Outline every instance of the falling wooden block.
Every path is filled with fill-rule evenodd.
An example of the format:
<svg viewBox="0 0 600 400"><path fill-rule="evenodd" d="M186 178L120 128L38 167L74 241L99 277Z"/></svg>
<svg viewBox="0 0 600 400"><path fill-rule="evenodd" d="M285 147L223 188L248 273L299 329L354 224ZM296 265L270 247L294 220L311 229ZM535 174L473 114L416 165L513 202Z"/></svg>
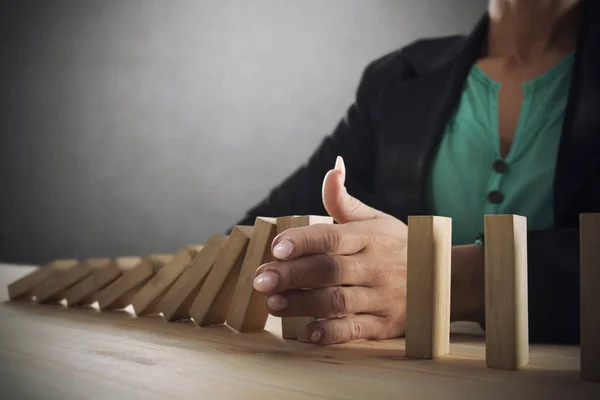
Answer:
<svg viewBox="0 0 600 400"><path fill-rule="evenodd" d="M310 340L305 333L305 329L308 324L314 321L314 318L310 317L286 317L281 318L282 328L282 337L285 339L291 339L307 342ZM286 216L277 218L277 233L278 235L291 228L298 228L318 224L333 224L333 218L326 216Z"/></svg>
<svg viewBox="0 0 600 400"><path fill-rule="evenodd" d="M165 320L172 321L190 319L190 307L197 296L208 274L211 270L219 253L220 253L229 237L225 235L215 235L208 240L201 251L197 255L190 266L182 273L163 298L159 306Z"/></svg>
<svg viewBox="0 0 600 400"><path fill-rule="evenodd" d="M135 267L142 259L138 257L120 257L115 260L107 259L99 259L94 262L88 264L92 270L91 274L70 288L65 293L65 297L68 307L72 307L90 305L97 301L98 295L101 290L114 281L125 272Z"/></svg>
<svg viewBox="0 0 600 400"><path fill-rule="evenodd" d="M34 288L34 294L37 303L42 304L57 303L61 301L65 298L65 292L71 287L91 274L92 271L89 265L91 262L93 265L95 259L88 259L73 265L65 265L63 270Z"/></svg>
<svg viewBox="0 0 600 400"><path fill-rule="evenodd" d="M261 265L268 262L273 261L271 250L271 244L276 234L276 220L272 218L257 217L254 226L235 291L231 306L228 313L227 324L238 332L250 332L263 330L265 326L268 315L264 294L254 290L253 285L256 270Z"/></svg>
<svg viewBox="0 0 600 400"><path fill-rule="evenodd" d="M514 215L485 215L484 220L485 248L485 310L486 332L486 363L489 368L508 370L517 370L529 363L528 301L527 264L527 221L526 217Z"/></svg>
<svg viewBox="0 0 600 400"><path fill-rule="evenodd" d="M186 246L178 251L170 262L160 269L132 299L132 305L135 312L138 316L156 314L160 312L158 306L161 302L164 296L173 284L186 269L191 265L192 261L203 246Z"/></svg>
<svg viewBox="0 0 600 400"><path fill-rule="evenodd" d="M422 359L434 359L449 354L450 330L451 257L452 239L452 218L433 216L409 216L408 221L407 264L406 337L406 357Z"/></svg>
<svg viewBox="0 0 600 400"><path fill-rule="evenodd" d="M597 309L598 297L600 290L600 213L580 215L580 352L580 375L583 380L600 382L600 314Z"/></svg>
<svg viewBox="0 0 600 400"><path fill-rule="evenodd" d="M219 325L225 323L245 256L253 228L249 226L236 226L231 232L228 240L218 256L213 267L207 276L201 291L197 295L190 309L190 315L198 326Z"/></svg>
<svg viewBox="0 0 600 400"><path fill-rule="evenodd" d="M107 258L98 258L96 259L87 260L87 265L91 272L88 276L83 279L72 286L64 292L64 298L66 299L68 307L72 307L92 304L95 301L94 296L98 289L105 285L118 276L119 270L114 260Z"/></svg>
<svg viewBox="0 0 600 400"><path fill-rule="evenodd" d="M62 271L74 267L79 261L72 259L67 259L65 260L55 260L41 267L13 282L8 285L8 294L10 300L31 300L34 295L34 288L40 285Z"/></svg>
<svg viewBox="0 0 600 400"><path fill-rule="evenodd" d="M133 297L163 266L171 261L173 257L172 255L150 255L140 261L132 268L125 271L113 282L100 291L97 296L98 305L100 310L104 311L122 309L131 304Z"/></svg>

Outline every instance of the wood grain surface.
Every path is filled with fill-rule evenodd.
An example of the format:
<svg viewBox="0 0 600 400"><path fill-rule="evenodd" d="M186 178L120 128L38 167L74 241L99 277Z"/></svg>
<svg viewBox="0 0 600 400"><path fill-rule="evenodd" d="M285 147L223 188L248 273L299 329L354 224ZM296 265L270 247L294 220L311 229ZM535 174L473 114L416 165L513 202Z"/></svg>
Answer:
<svg viewBox="0 0 600 400"><path fill-rule="evenodd" d="M527 220L524 216L510 215L486 215L484 219L485 246L485 317L487 337L486 346L486 359L488 367L509 370L516 370L521 368L529 362L528 297L527 278L528 274L527 257Z"/></svg>
<svg viewBox="0 0 600 400"><path fill-rule="evenodd" d="M454 323L449 355L435 360L415 360L405 358L403 339L374 342L362 342L324 347L281 339L280 319L270 317L264 332L239 334L225 326L200 328L191 322L169 323L158 317L137 317L122 311L100 313L96 308L69 309L60 305L39 305L32 302L7 301L6 285L33 270L28 267L0 266L0 284L5 288L0 295L0 384L4 399L79 399L246 399L438 399L600 399L600 385L579 379L579 347L573 346L531 345L530 363L520 371L505 371L486 368L483 337L475 325Z"/></svg>
<svg viewBox="0 0 600 400"><path fill-rule="evenodd" d="M451 257L452 219L447 217L431 216L410 216L408 220L407 267L407 304L406 353L409 358L432 359L446 355L449 351L450 320L451 268Z"/></svg>

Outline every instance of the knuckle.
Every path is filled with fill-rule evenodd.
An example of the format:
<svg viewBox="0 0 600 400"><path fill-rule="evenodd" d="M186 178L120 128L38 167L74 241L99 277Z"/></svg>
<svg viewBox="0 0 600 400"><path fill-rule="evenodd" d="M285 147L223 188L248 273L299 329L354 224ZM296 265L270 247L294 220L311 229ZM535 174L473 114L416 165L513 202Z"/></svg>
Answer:
<svg viewBox="0 0 600 400"><path fill-rule="evenodd" d="M346 204L346 208L350 213L352 215L359 211L363 205L359 200L354 197L349 197Z"/></svg>
<svg viewBox="0 0 600 400"><path fill-rule="evenodd" d="M333 314L338 316L350 313L350 300L347 291L343 290L343 288L336 288L332 290L331 302L332 300L332 306L331 306Z"/></svg>
<svg viewBox="0 0 600 400"><path fill-rule="evenodd" d="M393 269L388 265L384 263L379 263L374 265L373 265L371 269L371 274L373 281L378 282L386 282L389 277L390 273Z"/></svg>
<svg viewBox="0 0 600 400"><path fill-rule="evenodd" d="M340 281L340 277L342 276L342 269L341 260L339 257L331 256L323 256L322 259L324 268L323 269L324 279L325 283L334 284Z"/></svg>
<svg viewBox="0 0 600 400"><path fill-rule="evenodd" d="M300 228L295 231L296 235L295 242L295 252L298 252L302 254L306 254L310 249L311 236L309 234L305 229Z"/></svg>
<svg viewBox="0 0 600 400"><path fill-rule="evenodd" d="M333 252L340 248L342 244L342 236L339 230L336 226L327 228L333 228L324 230L322 238L323 242L323 245L325 252Z"/></svg>
<svg viewBox="0 0 600 400"><path fill-rule="evenodd" d="M330 342L335 343L345 342L347 334L346 333L346 329L342 326L334 326L330 331Z"/></svg>
<svg viewBox="0 0 600 400"><path fill-rule="evenodd" d="M364 337L366 330L365 326L362 324L356 321L352 321L349 327L350 339L353 340L359 339Z"/></svg>

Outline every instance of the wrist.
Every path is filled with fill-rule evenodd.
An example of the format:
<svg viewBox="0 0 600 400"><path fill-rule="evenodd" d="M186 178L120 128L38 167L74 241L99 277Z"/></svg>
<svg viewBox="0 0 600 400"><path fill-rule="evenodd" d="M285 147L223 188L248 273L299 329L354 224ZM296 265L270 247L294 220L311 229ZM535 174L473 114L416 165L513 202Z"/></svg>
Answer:
<svg viewBox="0 0 600 400"><path fill-rule="evenodd" d="M451 321L469 321L482 323L484 318L485 303L484 258L484 248L478 244L455 246L452 249L451 296Z"/></svg>

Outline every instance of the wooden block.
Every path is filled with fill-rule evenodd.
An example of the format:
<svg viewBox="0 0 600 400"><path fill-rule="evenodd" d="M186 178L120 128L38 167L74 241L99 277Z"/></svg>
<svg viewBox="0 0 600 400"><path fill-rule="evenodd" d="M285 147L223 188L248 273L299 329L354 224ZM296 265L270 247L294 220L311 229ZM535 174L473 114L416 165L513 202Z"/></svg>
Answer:
<svg viewBox="0 0 600 400"><path fill-rule="evenodd" d="M173 257L172 255L150 255L140 261L132 268L125 271L113 282L100 291L97 296L98 305L100 310L104 311L122 309L131 304L133 296L155 275L158 270L171 261Z"/></svg>
<svg viewBox="0 0 600 400"><path fill-rule="evenodd" d="M252 231L252 227L248 226L237 226L232 230L227 242L217 257L215 264L207 276L201 291L199 292L190 309L190 315L198 326L219 325L225 323L243 262L245 257Z"/></svg>
<svg viewBox="0 0 600 400"><path fill-rule="evenodd" d="M63 265L64 269L39 285L34 288L34 294L37 303L42 304L57 303L65 298L65 292L71 287L88 276L92 271L89 265L90 261L93 265L95 259L89 259L79 262L74 265Z"/></svg>
<svg viewBox="0 0 600 400"><path fill-rule="evenodd" d="M8 285L8 294L10 300L32 300L34 293L34 288L40 285L65 269L71 268L79 262L73 259L66 259L64 260L55 260L39 268Z"/></svg>
<svg viewBox="0 0 600 400"><path fill-rule="evenodd" d="M597 309L598 297L600 290L600 213L580 215L580 352L580 375L583 380L600 382L600 314Z"/></svg>
<svg viewBox="0 0 600 400"><path fill-rule="evenodd" d="M452 218L433 216L410 216L408 220L407 267L407 306L406 339L406 357L422 359L433 359L449 354L450 331L451 258L452 238Z"/></svg>
<svg viewBox="0 0 600 400"><path fill-rule="evenodd" d="M98 289L107 284L118 276L119 270L115 261L108 258L99 258L95 259L87 260L87 264L91 271L89 275L69 288L64 293L64 297L67 301L67 306L72 307L92 304L95 301L94 296Z"/></svg>
<svg viewBox="0 0 600 400"><path fill-rule="evenodd" d="M305 329L308 324L314 321L314 318L308 317L286 317L281 318L282 328L282 338L287 339L297 340L308 343L309 339L305 334ZM291 228L298 228L318 224L333 224L333 218L326 216L286 216L277 218L277 233L278 235Z"/></svg>
<svg viewBox="0 0 600 400"><path fill-rule="evenodd" d="M489 368L508 370L517 370L529 363L528 301L527 264L527 221L526 217L514 215L485 215L484 220L485 246L485 283L486 363Z"/></svg>
<svg viewBox="0 0 600 400"><path fill-rule="evenodd" d="M194 259L203 246L186 246L178 251L170 262L160 269L132 299L132 305L137 316L156 314L160 312L158 306L164 296L173 284L186 269L190 266L193 259Z"/></svg>
<svg viewBox="0 0 600 400"><path fill-rule="evenodd" d="M268 316L268 312L265 301L265 295L254 290L253 285L256 270L260 265L272 261L271 245L276 233L276 220L273 218L257 217L254 226L235 291L231 306L228 313L227 322L228 325L239 332L250 332L263 330Z"/></svg>
<svg viewBox="0 0 600 400"><path fill-rule="evenodd" d="M135 267L142 259L138 257L121 257L114 260L108 259L98 259L94 262L88 263L93 272L88 276L70 288L65 293L65 297L68 307L73 307L90 305L97 301L99 292L108 285L114 281L125 272Z"/></svg>
<svg viewBox="0 0 600 400"><path fill-rule="evenodd" d="M165 295L160 303L159 308L162 313L165 320L172 321L190 319L190 307L197 296L208 274L212 269L216 259L227 241L228 236L222 235L215 235L208 240L201 251L197 254L192 263L180 276Z"/></svg>

